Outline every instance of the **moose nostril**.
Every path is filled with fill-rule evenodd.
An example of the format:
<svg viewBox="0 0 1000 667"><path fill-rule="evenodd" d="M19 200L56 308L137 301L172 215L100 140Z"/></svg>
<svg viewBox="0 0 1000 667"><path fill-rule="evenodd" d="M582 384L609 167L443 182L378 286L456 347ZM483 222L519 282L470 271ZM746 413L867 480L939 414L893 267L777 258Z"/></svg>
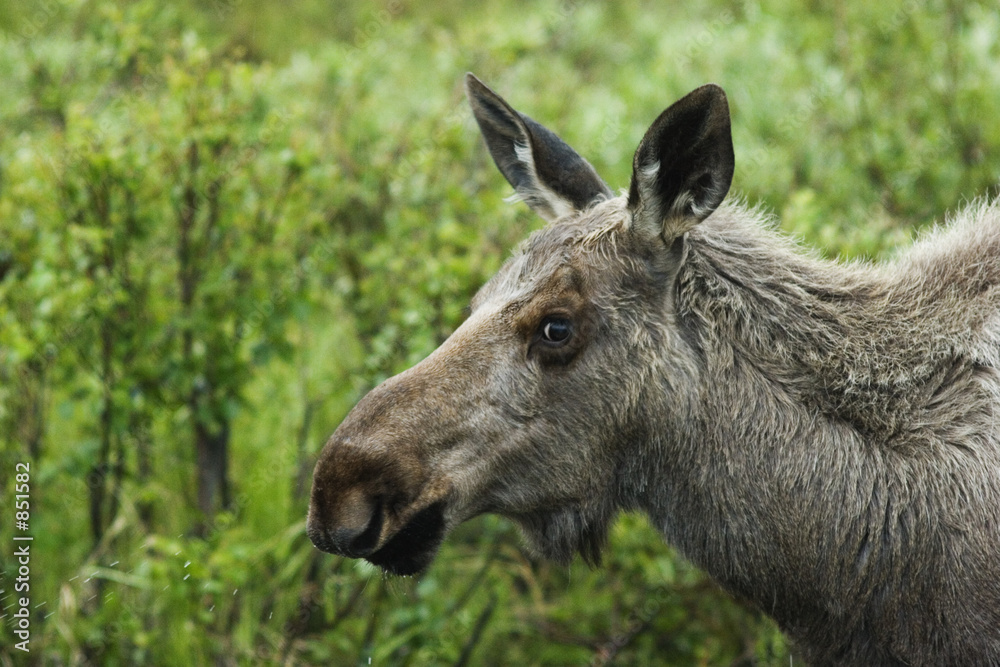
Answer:
<svg viewBox="0 0 1000 667"><path fill-rule="evenodd" d="M311 512L307 534L316 547L327 552L350 557L362 557L374 551L380 538L383 521L383 503L380 497L369 498L363 492L356 490L344 494L338 501L330 514L320 511ZM327 518L324 522L324 514Z"/></svg>
<svg viewBox="0 0 1000 667"><path fill-rule="evenodd" d="M371 503L372 509L367 524L361 529L341 526L332 530L332 540L342 555L353 557L362 557L374 551L381 534L383 519L383 512L381 500L376 498Z"/></svg>

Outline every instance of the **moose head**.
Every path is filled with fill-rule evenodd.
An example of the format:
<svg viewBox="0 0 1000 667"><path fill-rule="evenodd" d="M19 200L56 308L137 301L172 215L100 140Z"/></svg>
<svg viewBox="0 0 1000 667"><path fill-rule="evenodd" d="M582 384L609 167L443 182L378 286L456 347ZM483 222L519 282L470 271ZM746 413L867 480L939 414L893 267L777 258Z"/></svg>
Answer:
<svg viewBox="0 0 1000 667"><path fill-rule="evenodd" d="M684 430L692 396L673 389L686 383L693 388L695 345L676 324L677 273L685 257L684 234L717 209L730 187L734 163L727 98L719 86L704 85L666 109L649 128L636 151L628 196L615 196L589 163L552 132L509 105L470 73L465 81L468 98L493 160L521 199L550 223L530 238L472 300L469 318L427 359L378 386L360 401L327 442L315 469L307 531L313 543L325 552L366 559L393 574L413 574L428 566L449 529L484 512L512 518L540 553L564 562L577 552L596 561L610 522L620 509L643 506L646 494L635 468L654 431Z"/></svg>

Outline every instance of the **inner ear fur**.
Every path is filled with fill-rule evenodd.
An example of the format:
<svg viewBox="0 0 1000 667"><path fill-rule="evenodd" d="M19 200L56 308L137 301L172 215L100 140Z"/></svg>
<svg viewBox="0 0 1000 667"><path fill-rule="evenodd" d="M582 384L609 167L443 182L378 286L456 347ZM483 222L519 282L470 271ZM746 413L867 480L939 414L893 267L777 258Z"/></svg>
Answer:
<svg viewBox="0 0 1000 667"><path fill-rule="evenodd" d="M644 136L635 153L628 202L634 227L644 232L659 235L668 245L710 215L722 202L730 188L734 169L734 156L727 98L722 88L714 84L708 84L695 90L666 109L654 122Z"/></svg>

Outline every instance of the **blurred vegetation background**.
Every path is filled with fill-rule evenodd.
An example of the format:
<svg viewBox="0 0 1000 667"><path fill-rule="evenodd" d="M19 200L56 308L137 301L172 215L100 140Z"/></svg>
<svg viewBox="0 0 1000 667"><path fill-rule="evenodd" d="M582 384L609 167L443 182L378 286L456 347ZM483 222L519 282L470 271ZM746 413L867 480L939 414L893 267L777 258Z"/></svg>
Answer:
<svg viewBox="0 0 1000 667"><path fill-rule="evenodd" d="M604 3L581 0L525 0L501 5L469 2L266 0L30 0L0 5L0 502L0 663L62 665L348 665L787 665L796 657L769 620L735 603L670 550L640 516L626 516L616 525L603 567L554 567L526 553L510 523L488 516L469 522L450 537L432 569L420 579L385 579L367 565L320 554L303 534L311 469L325 439L366 389L424 357L459 324L469 298L538 221L525 207L502 202L511 190L494 168L465 105L460 77L473 70L520 109L561 133L615 187L627 186L632 152L647 126L666 105L703 82L716 81L730 93L737 160L734 191L775 211L786 230L834 257L874 258L892 251L963 203L994 191L1000 175L1000 16L994 1L912 0L901 3L714 0ZM14 463L31 463L31 654L12 649Z"/></svg>

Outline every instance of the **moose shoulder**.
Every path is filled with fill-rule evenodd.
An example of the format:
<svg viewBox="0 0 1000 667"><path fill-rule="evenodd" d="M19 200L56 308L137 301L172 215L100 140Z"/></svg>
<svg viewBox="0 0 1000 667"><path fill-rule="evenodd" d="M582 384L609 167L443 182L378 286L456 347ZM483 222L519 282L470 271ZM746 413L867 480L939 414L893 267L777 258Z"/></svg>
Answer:
<svg viewBox="0 0 1000 667"><path fill-rule="evenodd" d="M335 554L364 558L392 573L409 574L427 568L447 531L468 518L491 511L515 520L536 550L556 560L597 559L610 523L620 510L643 510L673 545L728 589L774 617L816 665L1000 665L1000 205L978 204L889 264L847 265L817 259L776 233L764 214L725 199L735 169L727 100L720 87L702 86L670 107L652 124L635 153L630 190L618 197L567 144L469 75L467 93L490 154L519 197L551 223L528 239L474 298L468 320L429 358L369 392L330 437L315 468L307 533L318 548Z"/></svg>

